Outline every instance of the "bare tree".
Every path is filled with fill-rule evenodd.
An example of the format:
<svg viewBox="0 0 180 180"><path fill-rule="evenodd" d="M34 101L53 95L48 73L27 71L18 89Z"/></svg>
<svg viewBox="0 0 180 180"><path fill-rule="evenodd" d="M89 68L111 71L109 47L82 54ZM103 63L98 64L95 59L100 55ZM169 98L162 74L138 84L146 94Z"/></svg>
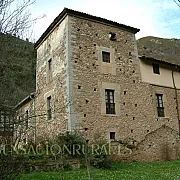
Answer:
<svg viewBox="0 0 180 180"><path fill-rule="evenodd" d="M176 4L180 7L180 0L173 0Z"/></svg>
<svg viewBox="0 0 180 180"><path fill-rule="evenodd" d="M24 156L17 153L16 146L15 148L11 145L13 145L13 135L14 127L16 126L17 118L15 115L14 111L12 108L6 107L3 108L3 110L1 106L0 115L0 179L14 179L19 173L23 168L24 164L25 166L26 161ZM20 126L22 123L18 125Z"/></svg>
<svg viewBox="0 0 180 180"><path fill-rule="evenodd" d="M42 17L38 17L34 19L31 18L31 12L29 11L29 7L35 3L35 0L19 0L21 1L15 0L0 0L0 32L4 33L4 34L8 33L9 34L14 35L21 38L25 38L24 36L28 33L33 31L33 25L37 19L44 17L44 14Z"/></svg>

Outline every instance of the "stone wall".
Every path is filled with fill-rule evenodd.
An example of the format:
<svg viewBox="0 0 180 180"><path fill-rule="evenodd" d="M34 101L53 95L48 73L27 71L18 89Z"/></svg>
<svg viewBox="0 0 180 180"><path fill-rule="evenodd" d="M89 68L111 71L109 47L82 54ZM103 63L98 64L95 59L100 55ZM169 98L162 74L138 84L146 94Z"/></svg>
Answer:
<svg viewBox="0 0 180 180"><path fill-rule="evenodd" d="M18 110L15 115L15 119L16 119L14 123L14 139L18 139L20 141L24 140L23 141L24 143L31 142L35 142L36 134L36 120L35 111L35 107L34 94L33 96L29 96L20 104L19 105Z"/></svg>
<svg viewBox="0 0 180 180"><path fill-rule="evenodd" d="M117 141L124 141L128 139L134 139L137 144L140 143L138 151L137 159L148 160L161 159L157 148L157 158L147 148L148 144L155 141L157 143L163 139L170 143L178 138L174 135L168 140L166 133L166 128L156 134L151 137L151 133L165 125L168 133L170 128L178 132L178 124L175 94L173 88L152 85L141 81L140 66L137 50L135 35L127 30L112 26L106 24L68 15L63 21L54 28L37 49L37 66L36 107L37 138L40 140L51 138L61 132L76 130L80 130L84 133L86 140L91 142L98 135L110 142L109 132L115 132L115 137ZM106 88L115 89L116 114L112 115L105 113L105 94L104 92ZM162 118L157 118L157 113L155 93L162 92L164 99L165 113L166 117ZM47 120L47 97L51 96L53 115L51 120ZM111 53L111 61L109 64L102 62L101 52L105 50ZM117 37L115 41L110 40L109 35L110 32L115 33ZM50 58L52 61L52 73L49 75L48 65ZM145 156L142 152L145 152Z"/></svg>
<svg viewBox="0 0 180 180"><path fill-rule="evenodd" d="M109 141L109 132L116 132L116 140L134 139L138 142L141 142L148 134L165 125L177 131L178 129L178 123L174 89L159 86L155 86L141 81L139 62L137 55L135 35L127 31L103 24L79 18L70 17L70 22L72 39L71 44L71 51L72 55L71 62L71 66L72 78L70 82L73 86L71 94L72 94L72 106L75 120L73 120L75 129L83 129L87 140L93 140L96 134L102 134L100 135ZM103 92L107 84L117 84L119 90L116 101L116 106L118 103L118 113L114 115L109 115L102 113L102 105L105 98ZM165 118L157 118L157 113L155 93L162 91L165 99L164 105L165 107ZM101 62L100 52L104 47L113 53L114 63L105 70L101 70L105 67L102 61ZM109 32L116 33L116 41L111 41L109 38ZM163 131L162 136L166 136ZM147 151L147 157L150 152ZM166 137L165 141L169 141ZM115 88L115 94L117 91ZM148 158L152 160L154 158Z"/></svg>
<svg viewBox="0 0 180 180"><path fill-rule="evenodd" d="M36 76L37 81L36 90L36 113L37 119L36 117L37 127L37 140L42 140L52 138L61 132L65 132L67 124L66 120L67 112L66 114L67 108L66 92L67 82L66 83L67 75L67 61L66 63L68 43L67 45L68 39L67 41L68 36L68 18L66 17L60 24L55 27L51 33L41 44L37 49L37 66L36 70L37 78ZM52 118L48 119L47 104L47 98L51 96L51 117ZM51 67L49 67L49 61L51 61Z"/></svg>
<svg viewBox="0 0 180 180"><path fill-rule="evenodd" d="M134 154L134 159L140 161L164 161L175 160L180 158L180 143L179 139L178 132L173 129L168 127L164 125L159 128L145 136L144 140L140 142L137 146L137 149Z"/></svg>
<svg viewBox="0 0 180 180"><path fill-rule="evenodd" d="M146 133L145 131L140 131L143 125L143 130L149 128L148 123L144 123L152 119L154 114L150 89L148 84L141 83L140 75L139 62L137 55L136 42L134 34L124 30L98 23L78 18L71 17L71 24L72 26L71 30L74 37L71 45L72 51L72 59L71 59L73 75L74 78L72 82L73 86L73 100L74 112L78 121L76 125L81 125L89 130L86 131L87 139L93 139L93 135L98 132L103 134L105 139L109 139L109 132L113 131L116 132L117 139L130 137L135 138L138 140L142 139ZM101 95L103 83L111 83L119 85L120 92L117 100L119 103L119 114L113 115L102 114L101 108L102 102L106 98ZM103 47L108 48L112 50L115 64L115 73L111 74L111 66L109 69L109 73L103 73L101 70L103 62L99 59L99 50ZM109 32L117 33L116 34L117 41L111 41L109 38ZM146 103L142 102L146 100Z"/></svg>

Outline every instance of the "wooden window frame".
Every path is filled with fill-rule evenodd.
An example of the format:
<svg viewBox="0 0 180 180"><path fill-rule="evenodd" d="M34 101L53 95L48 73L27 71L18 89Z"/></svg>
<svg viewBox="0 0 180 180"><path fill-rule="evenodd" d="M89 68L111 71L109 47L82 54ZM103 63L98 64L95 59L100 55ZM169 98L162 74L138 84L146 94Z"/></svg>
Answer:
<svg viewBox="0 0 180 180"><path fill-rule="evenodd" d="M115 114L115 110L114 95L114 90L110 89L105 89L105 94L106 108L106 114Z"/></svg>
<svg viewBox="0 0 180 180"><path fill-rule="evenodd" d="M157 112L158 117L165 117L164 109L163 100L163 94L156 94L156 98Z"/></svg>
<svg viewBox="0 0 180 180"><path fill-rule="evenodd" d="M106 63L110 63L110 52L104 51L102 51L102 61Z"/></svg>
<svg viewBox="0 0 180 180"><path fill-rule="evenodd" d="M155 63L152 63L153 69L153 73L156 74L160 74L160 71L159 64Z"/></svg>
<svg viewBox="0 0 180 180"><path fill-rule="evenodd" d="M26 122L25 120L26 131L29 127L29 112L30 111L26 110L25 114L25 118Z"/></svg>
<svg viewBox="0 0 180 180"><path fill-rule="evenodd" d="M6 111L0 110L0 132L7 132L12 133L14 128L14 118L12 114L8 111Z"/></svg>
<svg viewBox="0 0 180 180"><path fill-rule="evenodd" d="M115 134L117 133L113 132L110 132L109 136L110 134L110 140L115 140Z"/></svg>
<svg viewBox="0 0 180 180"><path fill-rule="evenodd" d="M49 73L52 72L52 58L48 60L48 71Z"/></svg>
<svg viewBox="0 0 180 180"><path fill-rule="evenodd" d="M49 96L47 98L47 120L51 120L52 118L52 106L51 108L52 104L52 98L53 97Z"/></svg>

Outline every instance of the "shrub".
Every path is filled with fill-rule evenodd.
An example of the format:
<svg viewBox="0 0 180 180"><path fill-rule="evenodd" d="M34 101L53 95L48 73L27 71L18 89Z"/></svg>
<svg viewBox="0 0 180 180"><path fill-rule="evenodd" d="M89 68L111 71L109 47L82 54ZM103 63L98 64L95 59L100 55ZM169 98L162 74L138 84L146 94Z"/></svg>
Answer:
<svg viewBox="0 0 180 180"><path fill-rule="evenodd" d="M87 148L84 138L80 135L76 133L70 133L68 132L64 134L59 134L55 140L55 143L59 145L61 148L61 155L68 157L75 158L79 158L84 157L84 154Z"/></svg>
<svg viewBox="0 0 180 180"><path fill-rule="evenodd" d="M65 145L71 152L63 151L63 153L61 154L63 157L64 158L68 157L75 158L80 158L81 160L85 158L85 161L87 167L87 163L97 168L111 168L112 161L109 154L109 145L106 141L101 139L95 138L96 139L93 143L93 146L92 144L87 145L86 141L85 140L82 135L75 133L65 133L67 134L62 134L58 135L55 141L57 144L61 146L61 147ZM73 145L77 145L81 148L77 151L80 153L74 153ZM94 152L93 148L91 148L94 146L98 148L94 148L95 150Z"/></svg>
<svg viewBox="0 0 180 180"><path fill-rule="evenodd" d="M72 163L70 163L66 161L63 163L63 169L66 170L72 170L73 168L71 164Z"/></svg>
<svg viewBox="0 0 180 180"><path fill-rule="evenodd" d="M97 133L94 138L96 140L92 143L97 147L93 153L92 154L92 155L90 159L90 164L97 168L109 168L107 169L111 168L112 164L112 158L111 160L109 149L110 151L109 144L106 140L102 139L101 135L98 133Z"/></svg>
<svg viewBox="0 0 180 180"><path fill-rule="evenodd" d="M97 151L96 149L96 153L93 153L90 159L90 164L97 168L107 168L107 169L111 168L112 162L112 161L109 154L108 155L108 151L103 150L104 147L108 148L108 144L105 145L107 146L105 146L100 143L101 144L96 144L99 148Z"/></svg>
<svg viewBox="0 0 180 180"><path fill-rule="evenodd" d="M1 153L0 156L0 179L14 179L19 173L23 172L27 165L28 159L26 156L19 154L5 154Z"/></svg>

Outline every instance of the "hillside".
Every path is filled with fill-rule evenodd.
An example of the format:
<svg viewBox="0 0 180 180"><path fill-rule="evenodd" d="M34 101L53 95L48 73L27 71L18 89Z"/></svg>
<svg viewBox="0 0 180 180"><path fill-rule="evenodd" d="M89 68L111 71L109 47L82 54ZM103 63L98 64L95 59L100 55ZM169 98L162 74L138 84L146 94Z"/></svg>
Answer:
<svg viewBox="0 0 180 180"><path fill-rule="evenodd" d="M170 62L171 63L180 65L180 39L165 39L156 37L148 36L150 37L145 37L138 40L137 42L139 54L141 56L146 56L150 57L164 61Z"/></svg>
<svg viewBox="0 0 180 180"><path fill-rule="evenodd" d="M35 91L35 50L34 52L33 44L31 43L9 35L0 34L0 89L0 105L2 105L13 106L24 98L30 93Z"/></svg>

